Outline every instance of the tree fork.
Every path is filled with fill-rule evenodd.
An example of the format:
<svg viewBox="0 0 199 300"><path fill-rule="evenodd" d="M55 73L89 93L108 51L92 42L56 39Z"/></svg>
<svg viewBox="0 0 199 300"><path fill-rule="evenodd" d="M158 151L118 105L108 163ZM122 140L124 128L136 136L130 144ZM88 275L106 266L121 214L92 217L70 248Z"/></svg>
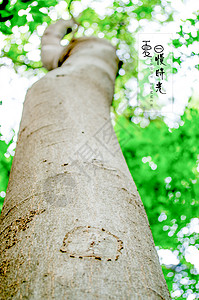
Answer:
<svg viewBox="0 0 199 300"><path fill-rule="evenodd" d="M106 40L93 37L86 37L75 39L64 49L58 44L61 39L69 23L60 20L55 25L51 25L44 34L42 42L42 58L45 66L51 71L28 90L24 105L18 140L1 218L1 251L2 255L1 270L1 299L145 299L170 299L169 294L158 259L146 214L142 203L125 161L110 121L110 107L114 91L114 85L118 64L115 48Z"/></svg>

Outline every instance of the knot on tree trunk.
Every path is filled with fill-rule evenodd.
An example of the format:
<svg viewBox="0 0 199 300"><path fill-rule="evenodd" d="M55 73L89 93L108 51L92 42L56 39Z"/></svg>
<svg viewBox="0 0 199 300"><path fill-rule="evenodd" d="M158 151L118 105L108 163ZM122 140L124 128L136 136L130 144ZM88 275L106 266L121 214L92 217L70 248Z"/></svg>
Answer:
<svg viewBox="0 0 199 300"><path fill-rule="evenodd" d="M71 32L75 25L75 23L73 19L67 20L60 19L54 24L52 24L48 27L46 29L42 37L41 42L41 58L43 65L47 70L51 70L56 68L59 66L58 64L60 56L63 51L65 47L60 44L61 41L65 35Z"/></svg>
<svg viewBox="0 0 199 300"><path fill-rule="evenodd" d="M45 31L41 40L41 58L43 65L47 70L51 70L61 66L68 57L74 52L77 56L88 54L91 58L102 59L106 58L108 65L114 59L114 64L118 69L118 64L119 60L115 53L116 48L107 40L92 36L90 37L86 37L74 38L74 34L70 42L67 46L61 46L60 42L66 34L72 32L76 23L75 23L74 19L67 20L60 19L56 23L49 26ZM112 58L115 57L115 59Z"/></svg>

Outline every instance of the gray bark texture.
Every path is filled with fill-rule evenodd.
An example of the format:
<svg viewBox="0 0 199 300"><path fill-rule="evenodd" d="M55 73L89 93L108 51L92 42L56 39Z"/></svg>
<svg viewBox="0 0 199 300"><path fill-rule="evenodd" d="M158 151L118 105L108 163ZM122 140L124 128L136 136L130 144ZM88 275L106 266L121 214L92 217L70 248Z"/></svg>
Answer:
<svg viewBox="0 0 199 300"><path fill-rule="evenodd" d="M162 273L146 214L144 208L121 151L110 120L110 108L114 91L114 84L118 66L118 61L115 48L106 40L93 37L84 37L72 40L67 48L56 50L56 39L60 40L63 35L63 27L67 25L65 21L58 21L59 33L55 30L57 25L53 25L44 33L42 53L44 64L49 70L55 68L37 82L28 90L25 101L16 150L12 167L5 201L1 217L1 299L29 299L33 300L48 299L134 299L171 299Z"/></svg>

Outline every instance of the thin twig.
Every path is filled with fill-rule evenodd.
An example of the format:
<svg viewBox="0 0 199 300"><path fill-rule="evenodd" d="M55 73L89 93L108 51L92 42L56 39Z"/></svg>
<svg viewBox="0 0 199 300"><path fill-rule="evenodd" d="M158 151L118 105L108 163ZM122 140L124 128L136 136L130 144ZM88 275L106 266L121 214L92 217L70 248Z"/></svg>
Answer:
<svg viewBox="0 0 199 300"><path fill-rule="evenodd" d="M79 24L74 16L71 11L71 5L74 0L70 0L68 6L68 10L71 17L75 24L77 24L78 26L81 24Z"/></svg>

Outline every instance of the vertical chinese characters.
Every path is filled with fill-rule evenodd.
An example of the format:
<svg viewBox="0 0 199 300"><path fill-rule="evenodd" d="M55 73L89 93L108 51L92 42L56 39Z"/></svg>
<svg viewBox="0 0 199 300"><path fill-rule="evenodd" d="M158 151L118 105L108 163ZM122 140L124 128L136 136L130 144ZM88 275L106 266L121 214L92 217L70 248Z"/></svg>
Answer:
<svg viewBox="0 0 199 300"><path fill-rule="evenodd" d="M173 56L172 49L172 37L173 37L171 33L159 33L139 33L138 38L138 52L139 56L138 65L138 72L137 105L141 108L143 112L150 113L158 113L162 112L165 113L173 111L173 93L172 70L172 60Z"/></svg>
<svg viewBox="0 0 199 300"><path fill-rule="evenodd" d="M164 62L164 55L163 50L164 52L164 47L161 45L157 45L154 47L155 55L155 61L157 69L156 70L156 78L157 76L159 80L156 85L156 92L158 92L162 94L166 94L166 92L163 92L162 87L162 82L164 78L165 71L164 70L164 66L166 66Z"/></svg>
<svg viewBox="0 0 199 300"><path fill-rule="evenodd" d="M151 58L150 67L150 73L151 73L149 77L151 78L149 78L150 84L150 107L153 107L153 83L150 79L154 78L153 77L153 69L154 69L153 67L152 56L150 51L152 50L152 46L148 43L152 42L149 40L143 40L142 42L145 44L141 47L142 49L143 50L144 50L142 54L145 56L143 57Z"/></svg>
<svg viewBox="0 0 199 300"><path fill-rule="evenodd" d="M146 43L150 43L150 40L146 41L147 40L142 41L145 43L142 47L143 51L144 50L142 54L144 54L144 57L152 57L150 54L150 50L152 49L151 45L150 45Z"/></svg>

